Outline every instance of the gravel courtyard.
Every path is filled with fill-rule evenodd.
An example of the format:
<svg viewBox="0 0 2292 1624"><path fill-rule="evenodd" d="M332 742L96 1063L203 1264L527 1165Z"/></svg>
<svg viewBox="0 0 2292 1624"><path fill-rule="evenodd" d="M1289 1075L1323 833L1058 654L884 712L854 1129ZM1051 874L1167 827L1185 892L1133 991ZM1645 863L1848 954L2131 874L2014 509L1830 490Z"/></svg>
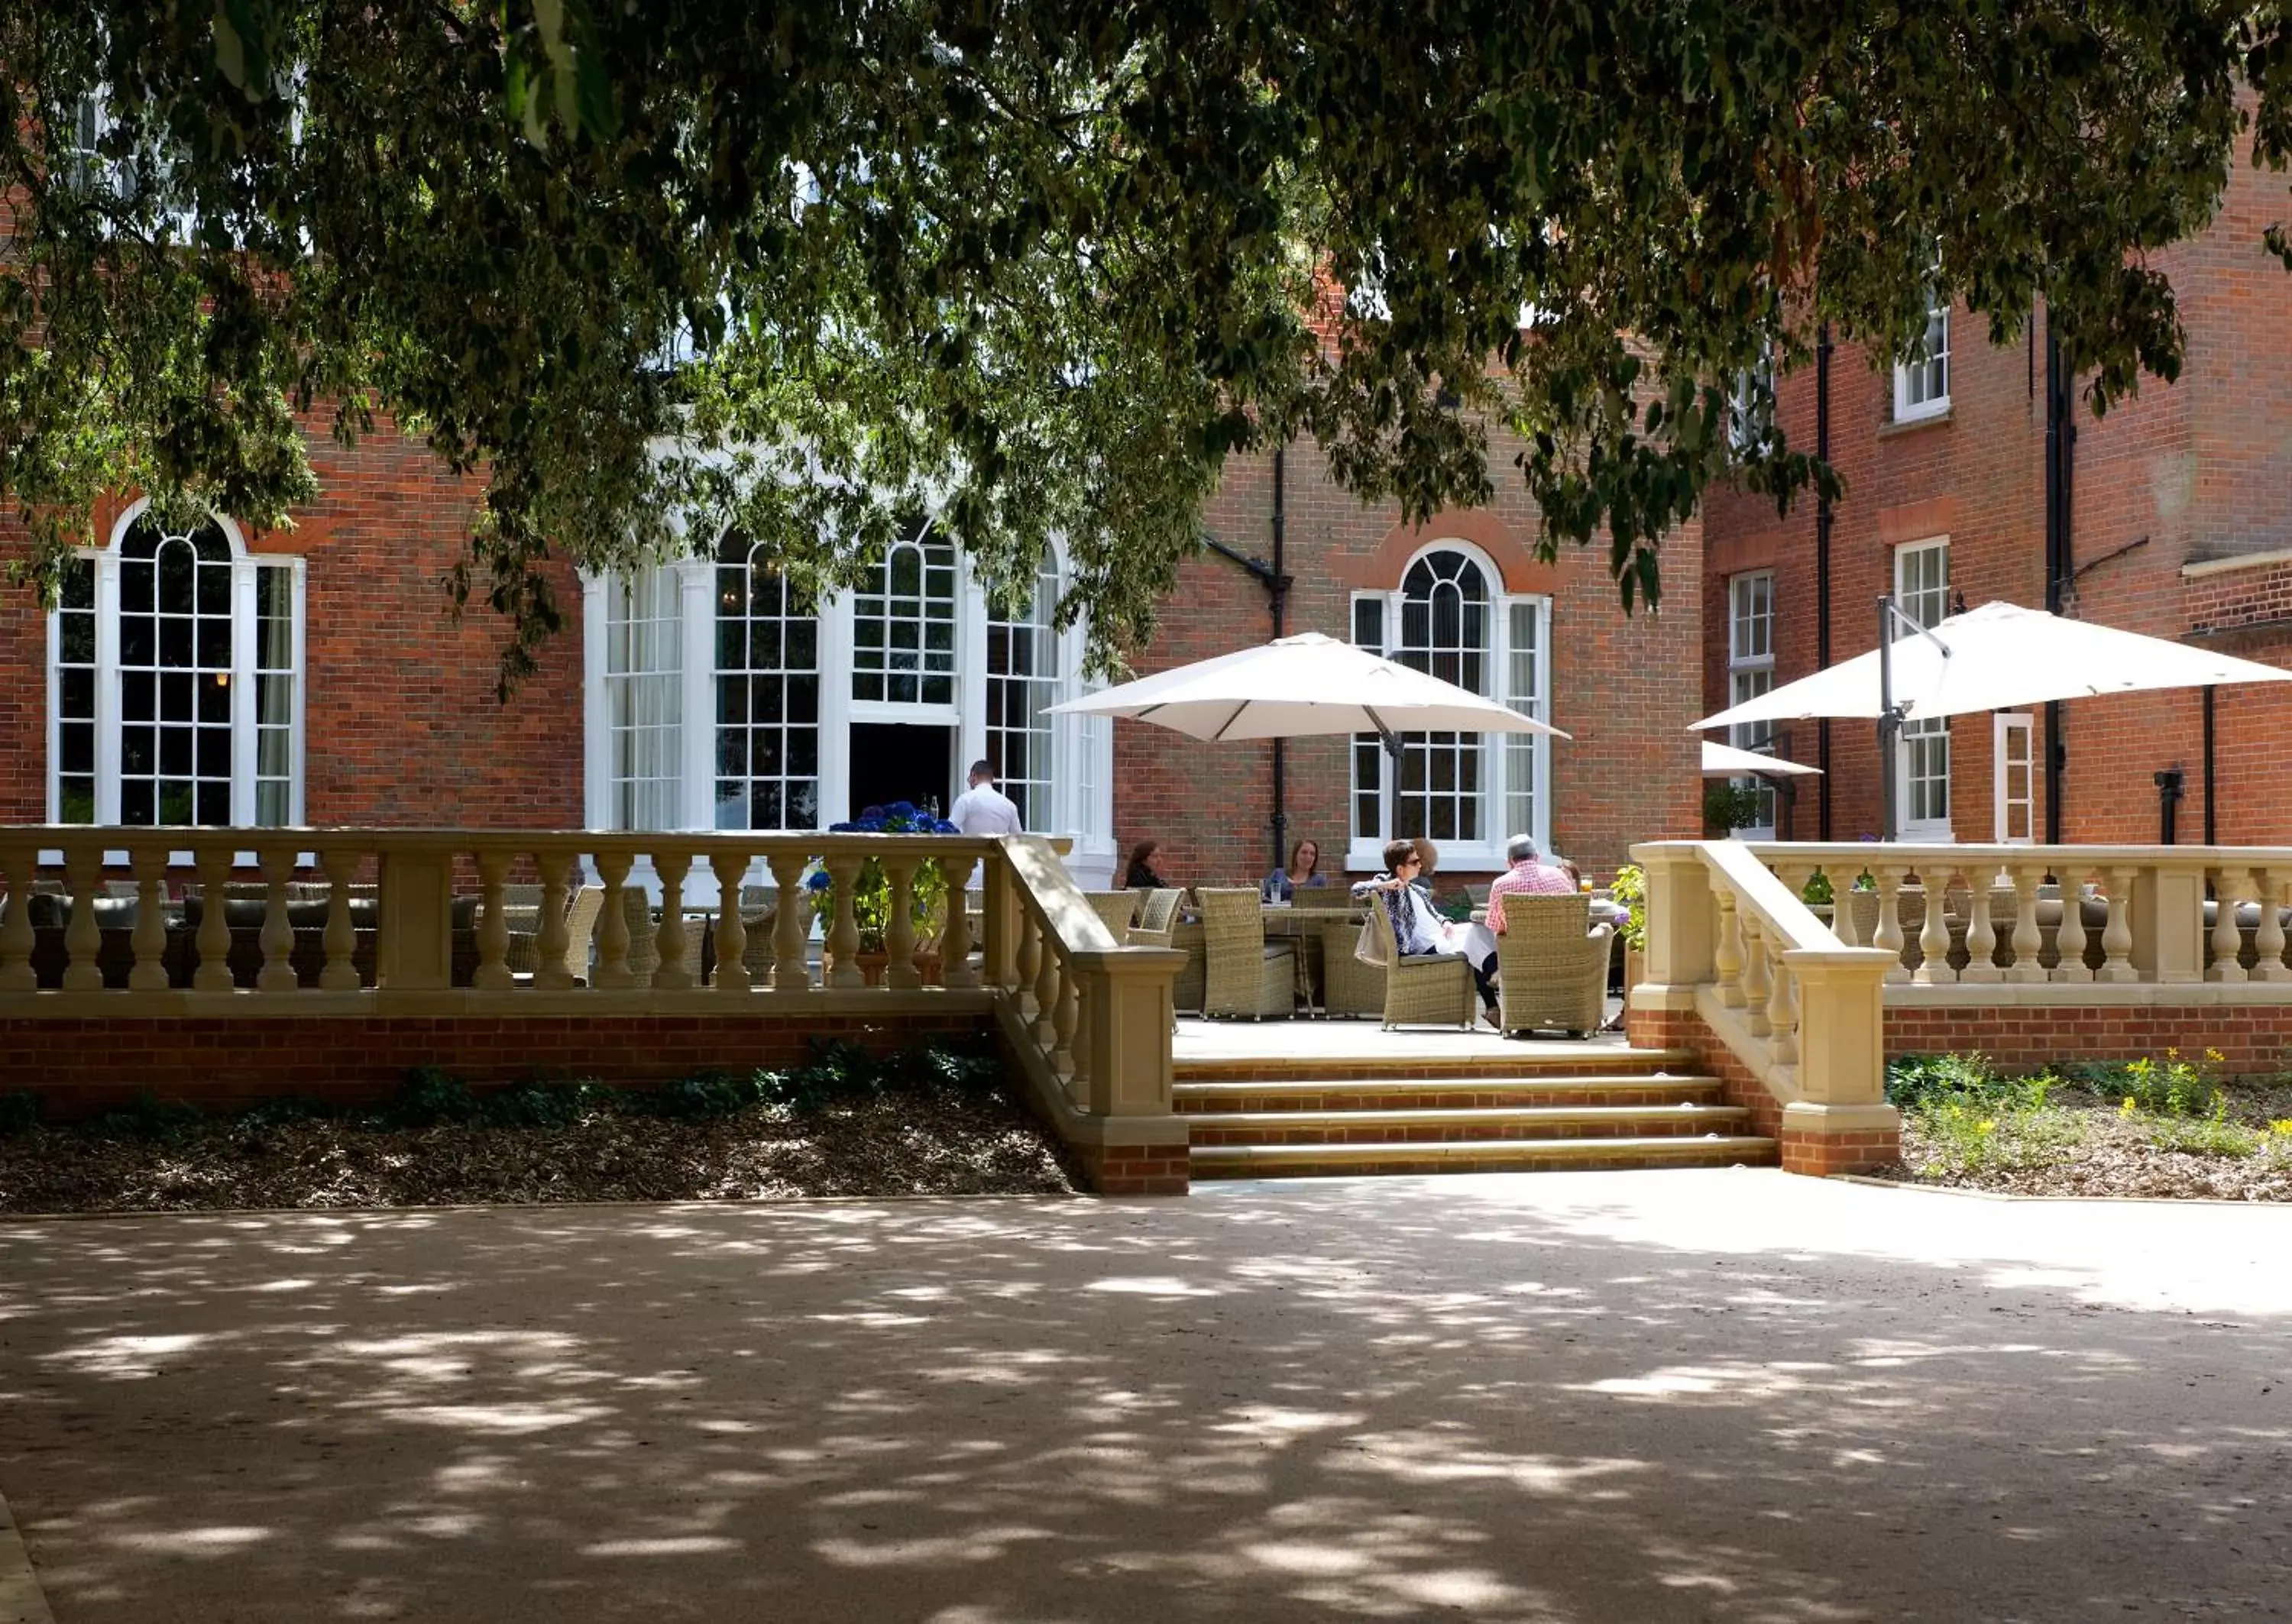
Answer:
<svg viewBox="0 0 2292 1624"><path fill-rule="evenodd" d="M2292 1599L2292 1210L1997 1200L1715 1170L1230 1185L1164 1202L1031 1198L0 1221L0 1487L58 1624L344 1620L926 1620L965 1624L1042 1620L1966 1620L2286 1617Z"/></svg>

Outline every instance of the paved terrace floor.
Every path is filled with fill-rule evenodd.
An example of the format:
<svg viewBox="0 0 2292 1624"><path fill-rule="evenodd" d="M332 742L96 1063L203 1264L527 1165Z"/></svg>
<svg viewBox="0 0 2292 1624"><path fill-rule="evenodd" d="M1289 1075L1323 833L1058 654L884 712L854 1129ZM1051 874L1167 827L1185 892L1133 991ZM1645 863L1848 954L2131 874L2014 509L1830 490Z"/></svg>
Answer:
<svg viewBox="0 0 2292 1624"><path fill-rule="evenodd" d="M995 1201L204 1218L0 1224L0 1480L61 1624L202 1620L1966 1620L2283 1617L2292 1590L2292 1210L1986 1201L1721 1170L1223 1186L1173 1202Z"/></svg>

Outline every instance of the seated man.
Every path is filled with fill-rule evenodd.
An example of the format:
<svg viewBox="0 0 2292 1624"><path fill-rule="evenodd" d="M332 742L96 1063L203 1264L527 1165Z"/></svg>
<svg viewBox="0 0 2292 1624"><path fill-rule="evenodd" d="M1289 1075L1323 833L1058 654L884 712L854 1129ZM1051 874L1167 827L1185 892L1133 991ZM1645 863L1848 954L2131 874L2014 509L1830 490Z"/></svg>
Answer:
<svg viewBox="0 0 2292 1624"><path fill-rule="evenodd" d="M1563 869L1541 863L1535 840L1525 833L1513 836L1506 848L1507 871L1491 882L1488 901L1489 921L1496 934L1502 935L1506 929L1502 899L1506 894L1566 895L1576 893L1578 884Z"/></svg>
<svg viewBox="0 0 2292 1624"><path fill-rule="evenodd" d="M1355 883L1351 891L1357 899L1376 895L1387 912L1400 953L1404 956L1457 956L1467 960L1484 1006L1484 1017L1492 1026L1498 1025L1495 938L1484 925L1461 925L1441 917L1416 880L1424 863L1416 841L1398 839L1387 844L1383 852L1386 870L1374 879Z"/></svg>

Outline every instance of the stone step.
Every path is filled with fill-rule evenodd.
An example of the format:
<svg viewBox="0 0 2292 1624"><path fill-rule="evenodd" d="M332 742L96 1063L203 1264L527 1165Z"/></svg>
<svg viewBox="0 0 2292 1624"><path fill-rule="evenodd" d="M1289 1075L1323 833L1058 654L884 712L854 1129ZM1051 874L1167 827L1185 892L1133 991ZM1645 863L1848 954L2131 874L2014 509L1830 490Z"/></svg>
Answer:
<svg viewBox="0 0 2292 1624"><path fill-rule="evenodd" d="M1750 1113L1742 1107L1683 1103L1669 1106L1546 1106L1392 1110L1246 1111L1206 1113L1190 1118L1190 1146L1449 1142L1480 1140L1659 1138L1736 1132L1747 1125Z"/></svg>
<svg viewBox="0 0 2292 1624"><path fill-rule="evenodd" d="M1362 1054L1341 1056L1246 1056L1177 1057L1172 1072L1176 1082L1255 1081L1476 1078L1523 1079L1553 1076L1645 1076L1681 1071L1693 1065L1692 1055L1678 1049L1635 1049L1610 1045L1554 1046L1550 1051L1488 1052L1450 1056L1397 1056L1376 1053L1373 1045L1365 1045Z"/></svg>
<svg viewBox="0 0 2292 1624"><path fill-rule="evenodd" d="M1293 1078L1175 1082L1173 1091L1174 1107L1182 1114L1209 1115L1229 1112L1441 1110L1515 1106L1663 1106L1717 1103L1723 1088L1717 1078L1691 1074L1609 1075L1556 1073L1527 1077L1460 1077Z"/></svg>
<svg viewBox="0 0 2292 1624"><path fill-rule="evenodd" d="M1693 1137L1640 1137L1612 1138L1490 1139L1422 1142L1193 1146L1190 1154L1190 1173L1197 1178L1548 1170L1625 1170L1681 1166L1773 1165L1778 1158L1775 1140L1754 1136L1714 1134Z"/></svg>

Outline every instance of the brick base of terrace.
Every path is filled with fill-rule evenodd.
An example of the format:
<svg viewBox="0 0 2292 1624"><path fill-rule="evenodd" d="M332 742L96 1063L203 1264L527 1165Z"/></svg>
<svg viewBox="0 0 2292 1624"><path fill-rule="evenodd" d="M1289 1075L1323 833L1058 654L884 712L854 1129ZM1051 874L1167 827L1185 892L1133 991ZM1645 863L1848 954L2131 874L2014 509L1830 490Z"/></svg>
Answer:
<svg viewBox="0 0 2292 1624"><path fill-rule="evenodd" d="M1778 1141L1780 1164L1785 1171L1817 1176L1873 1171L1894 1167L1901 1161L1899 1126L1860 1127L1836 1132L1810 1131L1727 1043L1720 1040L1693 1008L1632 1008L1626 1010L1626 1034L1634 1049L1678 1049L1694 1056L1696 1067L1721 1079L1725 1103L1750 1112L1749 1131Z"/></svg>
<svg viewBox="0 0 2292 1624"><path fill-rule="evenodd" d="M1888 1059L1913 1054L1980 1054L2001 1071L2020 1074L2078 1061L2121 1061L2176 1049L2191 1058L2211 1049L2223 1056L2221 1069L2233 1075L2280 1072L2292 1062L2292 986L2279 983L2076 989L2078 1002L1954 1002L1958 989L1889 987L1884 1013L1884 1048ZM2122 1001L2095 1003L2116 993Z"/></svg>

